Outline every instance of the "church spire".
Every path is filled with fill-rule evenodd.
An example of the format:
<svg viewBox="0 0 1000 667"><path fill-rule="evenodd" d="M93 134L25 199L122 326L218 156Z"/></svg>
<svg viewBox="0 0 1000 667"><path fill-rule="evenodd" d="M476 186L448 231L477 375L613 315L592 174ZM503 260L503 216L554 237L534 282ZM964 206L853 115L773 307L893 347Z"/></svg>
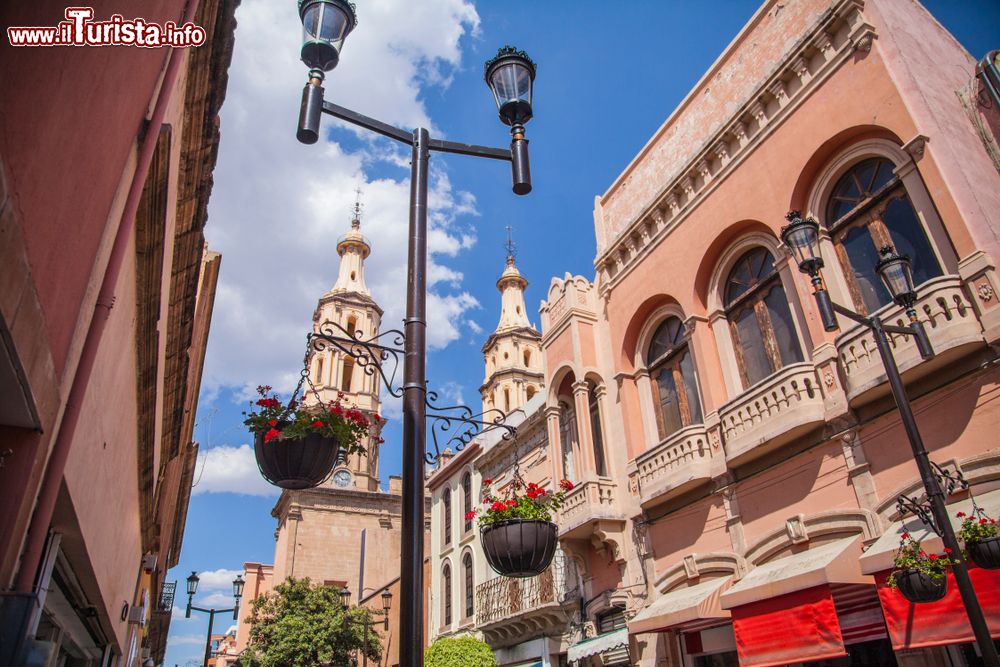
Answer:
<svg viewBox="0 0 1000 667"><path fill-rule="evenodd" d="M501 294L501 315L496 330L491 334L482 348L486 372L484 382L480 389L484 411L495 409L508 413L522 406L534 397L544 385L541 356L540 335L527 318L524 295L528 282L516 267L516 247L512 238L512 228L508 226L506 267L497 282L497 287Z"/></svg>
<svg viewBox="0 0 1000 667"><path fill-rule="evenodd" d="M518 328L531 328L531 323L527 318L524 295L528 282L521 274L516 265L516 246L512 238L512 228L509 224L506 228L508 233L508 239L505 245L507 251L506 266L496 284L502 296L500 320L496 329L496 333Z"/></svg>
<svg viewBox="0 0 1000 667"><path fill-rule="evenodd" d="M362 191L358 187L351 223L351 228L339 241L337 245L337 252L341 258L339 274L336 282L330 292L354 292L371 296L364 280L364 260L370 255L371 249L367 239L360 233L360 226L362 205L360 199Z"/></svg>

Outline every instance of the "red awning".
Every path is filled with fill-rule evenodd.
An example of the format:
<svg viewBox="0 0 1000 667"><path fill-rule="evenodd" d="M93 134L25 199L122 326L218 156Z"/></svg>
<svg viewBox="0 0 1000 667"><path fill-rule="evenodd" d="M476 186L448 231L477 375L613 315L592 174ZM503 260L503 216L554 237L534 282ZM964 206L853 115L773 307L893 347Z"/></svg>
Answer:
<svg viewBox="0 0 1000 667"><path fill-rule="evenodd" d="M974 635L953 575L948 573L948 588L945 597L936 602L915 604L908 601L896 590L889 588L886 584L888 570L875 575L884 615L894 650L911 649L974 641ZM969 564L969 573L993 638L1000 638L1000 570L985 570Z"/></svg>
<svg viewBox="0 0 1000 667"><path fill-rule="evenodd" d="M731 608L735 638L741 667L766 667L838 657L847 655L829 584L818 586Z"/></svg>

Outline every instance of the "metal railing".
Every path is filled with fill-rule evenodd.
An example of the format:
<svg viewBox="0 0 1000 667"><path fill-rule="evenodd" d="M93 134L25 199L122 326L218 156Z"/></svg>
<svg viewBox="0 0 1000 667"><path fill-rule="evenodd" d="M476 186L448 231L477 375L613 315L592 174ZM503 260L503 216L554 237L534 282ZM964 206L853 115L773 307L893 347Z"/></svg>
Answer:
<svg viewBox="0 0 1000 667"><path fill-rule="evenodd" d="M556 554L550 567L538 576L522 579L499 576L476 586L476 600L477 624L484 625L531 612L552 605L561 605L578 597L578 576L573 561L560 550Z"/></svg>

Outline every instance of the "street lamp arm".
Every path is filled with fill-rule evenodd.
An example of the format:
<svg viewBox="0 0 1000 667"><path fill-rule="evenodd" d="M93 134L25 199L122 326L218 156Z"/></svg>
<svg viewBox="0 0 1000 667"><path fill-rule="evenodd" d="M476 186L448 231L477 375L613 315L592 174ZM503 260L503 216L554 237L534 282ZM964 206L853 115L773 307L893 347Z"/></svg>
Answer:
<svg viewBox="0 0 1000 667"><path fill-rule="evenodd" d="M409 132L328 101L323 101L322 108L323 112L350 123L365 128L382 135L408 145L413 145L413 133Z"/></svg>
<svg viewBox="0 0 1000 667"><path fill-rule="evenodd" d="M228 612L232 612L236 610L236 608L222 609L209 609L192 606L189 608L193 611L195 611L212 614L219 614Z"/></svg>
<svg viewBox="0 0 1000 667"><path fill-rule="evenodd" d="M510 149L495 148L449 141L430 139L428 143L429 149L447 153L457 154L496 159L510 162L513 158Z"/></svg>

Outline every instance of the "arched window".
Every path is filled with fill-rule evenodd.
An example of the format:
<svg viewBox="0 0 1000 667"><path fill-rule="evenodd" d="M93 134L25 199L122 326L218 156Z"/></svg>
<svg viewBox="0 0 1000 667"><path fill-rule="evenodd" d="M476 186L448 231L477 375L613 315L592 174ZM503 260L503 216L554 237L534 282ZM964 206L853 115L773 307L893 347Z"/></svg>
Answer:
<svg viewBox="0 0 1000 667"><path fill-rule="evenodd" d="M724 297L727 318L730 326L740 372L745 387L755 384L786 365L802 361L803 357L792 319L785 291L774 267L774 258L766 248L758 247L747 252L737 260L726 281Z"/></svg>
<svg viewBox="0 0 1000 667"><path fill-rule="evenodd" d="M527 400L530 400L536 395L537 391L535 387L529 385L526 390L526 396Z"/></svg>
<svg viewBox="0 0 1000 667"><path fill-rule="evenodd" d="M461 483L463 495L463 516L467 518L473 507L472 484L471 476L469 472L465 472L462 478ZM464 521L464 531L467 532L472 529L472 521L466 518Z"/></svg>
<svg viewBox="0 0 1000 667"><path fill-rule="evenodd" d="M559 431L561 447L563 475L565 479L571 479L575 478L575 474L574 457L573 452L576 438L575 417L573 410L565 403L560 403L559 422Z"/></svg>
<svg viewBox="0 0 1000 667"><path fill-rule="evenodd" d="M524 366L526 367L530 367L530 362L531 354L530 350L524 350L523 355Z"/></svg>
<svg viewBox="0 0 1000 667"><path fill-rule="evenodd" d="M446 562L443 567L442 574L443 602L443 611L444 625L447 626L452 623L452 585L450 564Z"/></svg>
<svg viewBox="0 0 1000 667"><path fill-rule="evenodd" d="M324 360L321 356L317 358L317 362L315 382L318 383L323 383L323 376Z"/></svg>
<svg viewBox="0 0 1000 667"><path fill-rule="evenodd" d="M352 381L355 363L352 359L346 358L345 357L343 367L343 374L341 387L341 391L346 392L350 392L352 387Z"/></svg>
<svg viewBox="0 0 1000 667"><path fill-rule="evenodd" d="M474 584L473 561L470 553L466 552L463 557L464 585L464 597L465 601L464 610L464 618L471 618L474 612Z"/></svg>
<svg viewBox="0 0 1000 667"><path fill-rule="evenodd" d="M685 337L683 324L679 318L671 316L662 322L654 332L647 349L646 361L654 387L654 402L658 407L656 414L659 433L661 440L685 427L703 421L692 356Z"/></svg>
<svg viewBox="0 0 1000 667"><path fill-rule="evenodd" d="M451 543L452 533L451 491L450 488L446 488L443 493L443 515L444 537L444 544L447 545Z"/></svg>
<svg viewBox="0 0 1000 667"><path fill-rule="evenodd" d="M827 203L826 220L856 308L864 314L869 314L892 300L875 271L879 248L892 246L898 254L910 256L915 285L942 274L941 267L901 180L893 172L893 164L885 158L869 158L858 163L838 180Z"/></svg>
<svg viewBox="0 0 1000 667"><path fill-rule="evenodd" d="M591 431L593 444L596 473L600 476L607 476L608 472L603 441L603 433L599 402L595 387L592 383L589 387L588 398L589 414L591 422Z"/></svg>

